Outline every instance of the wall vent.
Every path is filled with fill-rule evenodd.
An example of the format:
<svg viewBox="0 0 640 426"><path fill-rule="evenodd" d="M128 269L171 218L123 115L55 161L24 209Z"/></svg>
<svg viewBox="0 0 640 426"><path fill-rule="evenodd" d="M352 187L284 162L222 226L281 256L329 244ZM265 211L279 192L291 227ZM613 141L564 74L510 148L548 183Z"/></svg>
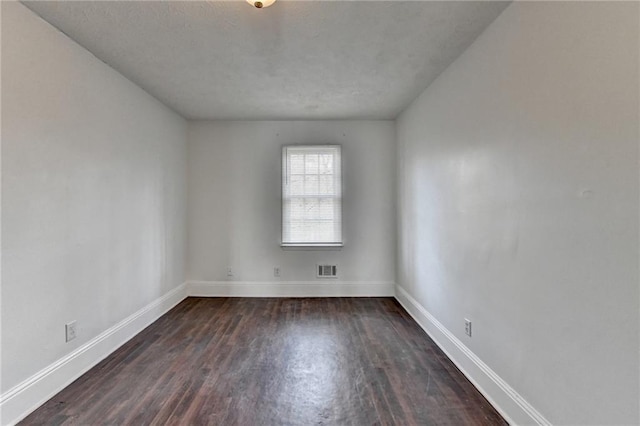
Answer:
<svg viewBox="0 0 640 426"><path fill-rule="evenodd" d="M317 265L317 277L320 278L336 278L337 276L337 266L335 265Z"/></svg>

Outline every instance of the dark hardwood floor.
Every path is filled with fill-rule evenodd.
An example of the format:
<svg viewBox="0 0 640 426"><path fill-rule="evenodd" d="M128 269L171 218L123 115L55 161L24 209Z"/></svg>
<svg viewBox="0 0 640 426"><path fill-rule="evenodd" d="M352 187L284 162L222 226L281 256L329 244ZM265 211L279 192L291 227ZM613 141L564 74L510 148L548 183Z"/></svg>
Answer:
<svg viewBox="0 0 640 426"><path fill-rule="evenodd" d="M285 425L506 425L500 416L393 298L321 298L299 299L215 298L188 298L26 418L21 424L93 424Z"/></svg>

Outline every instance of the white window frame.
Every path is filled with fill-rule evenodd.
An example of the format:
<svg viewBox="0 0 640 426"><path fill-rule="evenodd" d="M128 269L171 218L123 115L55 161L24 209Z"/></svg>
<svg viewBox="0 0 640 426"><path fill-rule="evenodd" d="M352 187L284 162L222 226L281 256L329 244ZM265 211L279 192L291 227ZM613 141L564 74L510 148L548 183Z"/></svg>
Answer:
<svg viewBox="0 0 640 426"><path fill-rule="evenodd" d="M342 152L340 145L287 145L282 147L282 189L281 193L282 199L281 211L282 215L281 228L281 247L286 248L315 248L322 249L341 248L344 244L343 240L342 217L342 188L343 184L342 175ZM334 172L333 174L336 193L330 197L337 201L333 206L338 210L334 212L334 219L337 218L334 222L334 235L337 235L339 241L293 241L286 236L290 235L286 228L289 224L288 209L288 204L292 198L301 198L300 196L295 197L290 194L290 174L289 154L309 152L321 152L328 151L333 153L334 157ZM318 198L318 195L305 195L301 197Z"/></svg>

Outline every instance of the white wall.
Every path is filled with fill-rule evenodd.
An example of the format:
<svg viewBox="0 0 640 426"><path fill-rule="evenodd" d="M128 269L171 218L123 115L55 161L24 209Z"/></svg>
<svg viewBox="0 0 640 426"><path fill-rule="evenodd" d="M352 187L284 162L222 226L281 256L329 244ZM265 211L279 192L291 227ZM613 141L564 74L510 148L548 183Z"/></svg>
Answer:
<svg viewBox="0 0 640 426"><path fill-rule="evenodd" d="M178 116L17 2L2 2L2 314L2 369L1 388L4 392L72 351L183 282L186 227L186 122ZM78 338L65 344L64 323L77 319Z"/></svg>
<svg viewBox="0 0 640 426"><path fill-rule="evenodd" d="M638 195L639 3L593 2L518 2L511 5L399 118L397 125L399 148L399 284L446 328L553 424L639 424L639 354ZM473 338L464 335L464 317L473 320Z"/></svg>
<svg viewBox="0 0 640 426"><path fill-rule="evenodd" d="M189 237L187 278L191 280L260 282L271 281L315 281L315 263L334 262L339 266L339 280L345 281L393 283L395 276L395 208L394 199L395 129L393 121L253 121L243 122L194 122L189 125L188 210ZM340 250L318 251L284 250L279 246L281 229L281 146L294 143L307 144L342 144L344 197L343 202L343 231L345 246ZM273 278L273 266L281 267L281 278ZM234 277L227 277L227 267L233 267Z"/></svg>

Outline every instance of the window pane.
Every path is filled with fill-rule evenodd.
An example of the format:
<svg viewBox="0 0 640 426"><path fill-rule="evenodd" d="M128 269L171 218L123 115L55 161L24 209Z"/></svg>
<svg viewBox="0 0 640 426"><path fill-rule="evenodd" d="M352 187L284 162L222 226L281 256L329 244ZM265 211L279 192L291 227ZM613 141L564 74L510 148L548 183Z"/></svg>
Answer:
<svg viewBox="0 0 640 426"><path fill-rule="evenodd" d="M304 199L302 198L291 199L290 206L290 222L297 221L301 221L304 217L305 206L304 205Z"/></svg>
<svg viewBox="0 0 640 426"><path fill-rule="evenodd" d="M318 195L318 175L305 175L304 178L305 183L304 186L304 191L305 195L311 196L315 196Z"/></svg>
<svg viewBox="0 0 640 426"><path fill-rule="evenodd" d="M291 236L291 241L303 241L304 239L304 222L292 222L291 225L291 233L290 238Z"/></svg>
<svg viewBox="0 0 640 426"><path fill-rule="evenodd" d="M319 178L318 194L323 195L334 195L334 177L331 175L320 175Z"/></svg>
<svg viewBox="0 0 640 426"><path fill-rule="evenodd" d="M328 220L332 221L334 214L335 204L333 199L321 199L319 203L318 212L318 218L322 220Z"/></svg>
<svg viewBox="0 0 640 426"><path fill-rule="evenodd" d="M325 241L334 241L333 232L333 224L326 222L316 223L315 228L319 239Z"/></svg>
<svg viewBox="0 0 640 426"><path fill-rule="evenodd" d="M305 167L304 158L305 156L301 154L292 154L289 159L290 163L290 173L295 174L303 174L304 172Z"/></svg>
<svg viewBox="0 0 640 426"><path fill-rule="evenodd" d="M332 174L333 172L333 155L327 154L323 154L319 156L319 173L322 174Z"/></svg>
<svg viewBox="0 0 640 426"><path fill-rule="evenodd" d="M305 173L308 174L318 174L318 154L309 154L305 155Z"/></svg>
<svg viewBox="0 0 640 426"><path fill-rule="evenodd" d="M305 199L305 204L304 219L309 222L313 221L313 220L318 218L319 204L318 199L312 198Z"/></svg>
<svg viewBox="0 0 640 426"><path fill-rule="evenodd" d="M290 181L289 194L292 196L300 196L304 195L304 175L292 175L289 180Z"/></svg>

